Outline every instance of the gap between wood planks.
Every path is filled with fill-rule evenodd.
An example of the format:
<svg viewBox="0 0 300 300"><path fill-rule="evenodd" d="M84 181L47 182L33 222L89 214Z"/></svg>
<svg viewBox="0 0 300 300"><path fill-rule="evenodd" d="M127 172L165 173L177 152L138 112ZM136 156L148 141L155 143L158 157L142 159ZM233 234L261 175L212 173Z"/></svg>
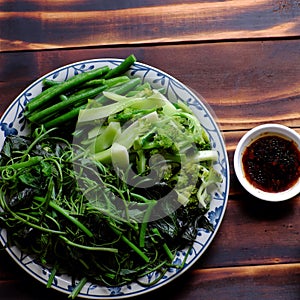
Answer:
<svg viewBox="0 0 300 300"><path fill-rule="evenodd" d="M10 50L1 50L0 46L0 53L32 52L60 51L64 50L68 51L86 49L100 49L98 50L105 49L130 48L134 47L139 48L146 47L164 47L171 46L194 45L216 44L229 43L234 43L257 42L282 41L287 41L300 40L300 35L298 36L293 36L271 37L239 38L213 39L215 40L201 40L197 41L193 40L171 41L151 42L143 42L123 43L92 45L68 46L67 47L61 46L53 47L45 44L45 48L35 48L31 49L29 48ZM41 47L41 45L38 46Z"/></svg>

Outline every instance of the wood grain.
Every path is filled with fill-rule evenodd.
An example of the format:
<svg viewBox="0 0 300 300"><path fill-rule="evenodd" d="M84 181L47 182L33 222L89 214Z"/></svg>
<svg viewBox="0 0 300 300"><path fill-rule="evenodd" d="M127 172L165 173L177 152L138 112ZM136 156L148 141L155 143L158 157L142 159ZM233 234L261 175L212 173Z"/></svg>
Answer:
<svg viewBox="0 0 300 300"><path fill-rule="evenodd" d="M11 101L28 85L41 76L63 65L84 59L107 57L125 57L131 53L135 54L138 60L158 68L170 74L192 89L195 93L203 96L207 104L212 108L223 131L234 130L245 130L262 123L271 122L277 122L295 128L300 128L300 115L299 111L300 99L300 65L296 63L299 59L300 49L300 40L292 40L288 41L239 42L193 45L174 45L150 47L137 47L73 50L30 52L23 52L21 57L18 53L3 53L0 57L0 86L1 92L0 115Z"/></svg>
<svg viewBox="0 0 300 300"><path fill-rule="evenodd" d="M86 8L82 5L78 5L78 1L25 1L21 3L14 1L6 1L1 4L0 8L0 51L11 51L87 47L138 44L197 42L236 39L246 39L292 37L300 37L300 6L298 1L290 0L285 2L277 0L266 0L246 1L233 0L229 1L208 1L181 3L177 1L169 1L163 4L156 1L148 1L142 5L122 5L117 9L103 1L99 3L95 1ZM26 2L35 8L29 11Z"/></svg>

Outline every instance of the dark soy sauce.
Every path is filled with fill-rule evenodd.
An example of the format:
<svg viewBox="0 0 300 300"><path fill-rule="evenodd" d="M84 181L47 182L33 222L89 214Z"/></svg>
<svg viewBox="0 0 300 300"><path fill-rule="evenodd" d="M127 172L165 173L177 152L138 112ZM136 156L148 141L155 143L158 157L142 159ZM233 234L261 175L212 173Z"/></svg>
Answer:
<svg viewBox="0 0 300 300"><path fill-rule="evenodd" d="M266 135L254 140L246 149L243 154L242 161L245 176L252 185L266 192L281 192L290 188L299 180L300 174L300 153L295 142L286 139L277 135Z"/></svg>

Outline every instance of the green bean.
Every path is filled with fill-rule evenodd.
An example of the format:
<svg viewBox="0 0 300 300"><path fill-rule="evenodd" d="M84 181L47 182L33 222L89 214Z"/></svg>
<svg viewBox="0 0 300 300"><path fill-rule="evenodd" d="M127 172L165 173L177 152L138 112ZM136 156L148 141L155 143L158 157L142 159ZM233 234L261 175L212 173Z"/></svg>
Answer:
<svg viewBox="0 0 300 300"><path fill-rule="evenodd" d="M88 87L84 86L82 86L77 90L76 90L68 97L66 98L68 99L76 97L79 95L87 93L93 90L94 89L99 87L99 84L97 87L93 86ZM102 85L104 84L100 85L100 86L104 86Z"/></svg>
<svg viewBox="0 0 300 300"><path fill-rule="evenodd" d="M146 83L138 85L134 90L130 90L126 95L128 97L134 96L141 91L145 90L146 89L151 89L151 87L149 83L147 81Z"/></svg>
<svg viewBox="0 0 300 300"><path fill-rule="evenodd" d="M69 97L68 99L50 106L43 110L36 113L31 116L28 117L29 121L35 123L42 123L46 120L50 118L53 114L56 114L65 109L70 108L75 105L82 104L84 103L81 103L91 97L93 97L97 95L107 88L105 87L107 86L101 86L91 90L90 89L86 90L81 93Z"/></svg>
<svg viewBox="0 0 300 300"><path fill-rule="evenodd" d="M84 104L83 106L77 107L72 109L72 110L62 114L44 123L45 128L47 129L60 126L65 123L71 120L76 118L78 115L80 110L85 108ZM83 85L85 86L83 87L88 87L90 86L104 84L105 82L105 86L110 87L117 85L118 86L130 81L130 79L126 76L120 76L118 77L105 80L103 79L98 79L92 80ZM62 101L69 100L67 99L66 99ZM73 93L72 97L75 95Z"/></svg>
<svg viewBox="0 0 300 300"><path fill-rule="evenodd" d="M62 93L59 97L61 101L69 100L67 99L69 98L65 95L63 94Z"/></svg>
<svg viewBox="0 0 300 300"><path fill-rule="evenodd" d="M136 59L134 55L132 54L131 54L120 64L116 67L110 70L104 77L106 79L112 78L125 73L130 67L131 66L136 62Z"/></svg>
<svg viewBox="0 0 300 300"><path fill-rule="evenodd" d="M114 87L108 91L110 91L113 92L117 94L123 95L135 88L141 83L141 79L139 78L132 78L131 80L119 86Z"/></svg>
<svg viewBox="0 0 300 300"><path fill-rule="evenodd" d="M137 85L141 83L141 79L139 78L134 78L129 81L117 86L115 86L107 90L107 91L111 91L117 94L121 94L119 95L125 94L129 91L135 88ZM99 103L103 102L108 99L103 95L100 95L102 96L96 98L96 101Z"/></svg>
<svg viewBox="0 0 300 300"><path fill-rule="evenodd" d="M48 129L61 126L61 125L66 123L71 120L76 118L78 116L79 112L85 106L82 106L74 108L72 110L50 120L44 123L45 130L46 129Z"/></svg>
<svg viewBox="0 0 300 300"><path fill-rule="evenodd" d="M53 85L53 86L47 89L37 96L26 105L27 113L29 114L45 105L48 101L62 93L72 88L92 79L96 78L105 74L109 71L109 66L104 66L104 67L87 72L79 74L57 85Z"/></svg>
<svg viewBox="0 0 300 300"><path fill-rule="evenodd" d="M92 87L102 85L106 84L105 83L105 79L101 78L102 79L95 79L85 82L82 86L83 88L88 87Z"/></svg>
<svg viewBox="0 0 300 300"><path fill-rule="evenodd" d="M105 85L109 88L113 86L119 85L127 82L131 80L130 79L128 76L124 75L122 76L120 76L108 79L105 80Z"/></svg>
<svg viewBox="0 0 300 300"><path fill-rule="evenodd" d="M91 87L101 85L105 85L108 87L112 87L112 86L124 83L130 80L130 79L128 76L124 75L122 76L115 77L108 79L94 79L87 82L82 85L82 87Z"/></svg>
<svg viewBox="0 0 300 300"><path fill-rule="evenodd" d="M45 80L44 78L43 82L42 80L43 86L50 87L55 86L53 85L58 85L62 82L58 81L52 80L46 78Z"/></svg>

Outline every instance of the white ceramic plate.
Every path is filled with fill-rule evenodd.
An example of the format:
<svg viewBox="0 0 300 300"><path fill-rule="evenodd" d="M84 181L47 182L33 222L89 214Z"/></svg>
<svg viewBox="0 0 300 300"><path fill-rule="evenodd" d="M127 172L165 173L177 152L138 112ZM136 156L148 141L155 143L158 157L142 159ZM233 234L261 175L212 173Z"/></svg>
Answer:
<svg viewBox="0 0 300 300"><path fill-rule="evenodd" d="M204 252L212 241L221 223L226 208L229 190L229 167L227 154L223 138L216 122L202 100L183 84L171 76L160 70L145 64L139 63L135 63L127 74L131 77L140 77L144 82L148 82L155 88L164 88L170 101L175 101L179 99L187 103L194 112L207 132L211 141L212 148L218 150L219 158L214 167L223 176L223 182L214 193L210 208L207 214L207 216L214 228L214 233L200 228L196 239L186 261L184 268L180 270L174 269L170 269L160 281L150 287L143 287L136 283L131 284L114 288L88 283L82 289L79 297L91 299L122 299L146 293L158 288L168 283L176 278L191 267ZM28 87L16 98L5 112L0 120L0 147L1 149L5 138L8 134L23 135L28 132L26 121L23 116L23 111L26 103L32 99L42 91L42 80L46 78L60 81L68 79L76 74L107 65L112 68L120 64L122 59L95 59L93 60L81 61L62 67L51 72L40 78ZM19 251L16 247L6 248L10 256L27 272L42 283L46 284L50 274L49 270L39 265L29 256ZM71 277L66 274L60 276L56 276L52 286L56 290L69 294L75 286L72 286ZM176 264L181 264L187 250L183 250L178 252L174 262ZM7 241L6 230L0 228L0 240L4 246ZM142 279L148 282L153 281L158 274L154 272Z"/></svg>

